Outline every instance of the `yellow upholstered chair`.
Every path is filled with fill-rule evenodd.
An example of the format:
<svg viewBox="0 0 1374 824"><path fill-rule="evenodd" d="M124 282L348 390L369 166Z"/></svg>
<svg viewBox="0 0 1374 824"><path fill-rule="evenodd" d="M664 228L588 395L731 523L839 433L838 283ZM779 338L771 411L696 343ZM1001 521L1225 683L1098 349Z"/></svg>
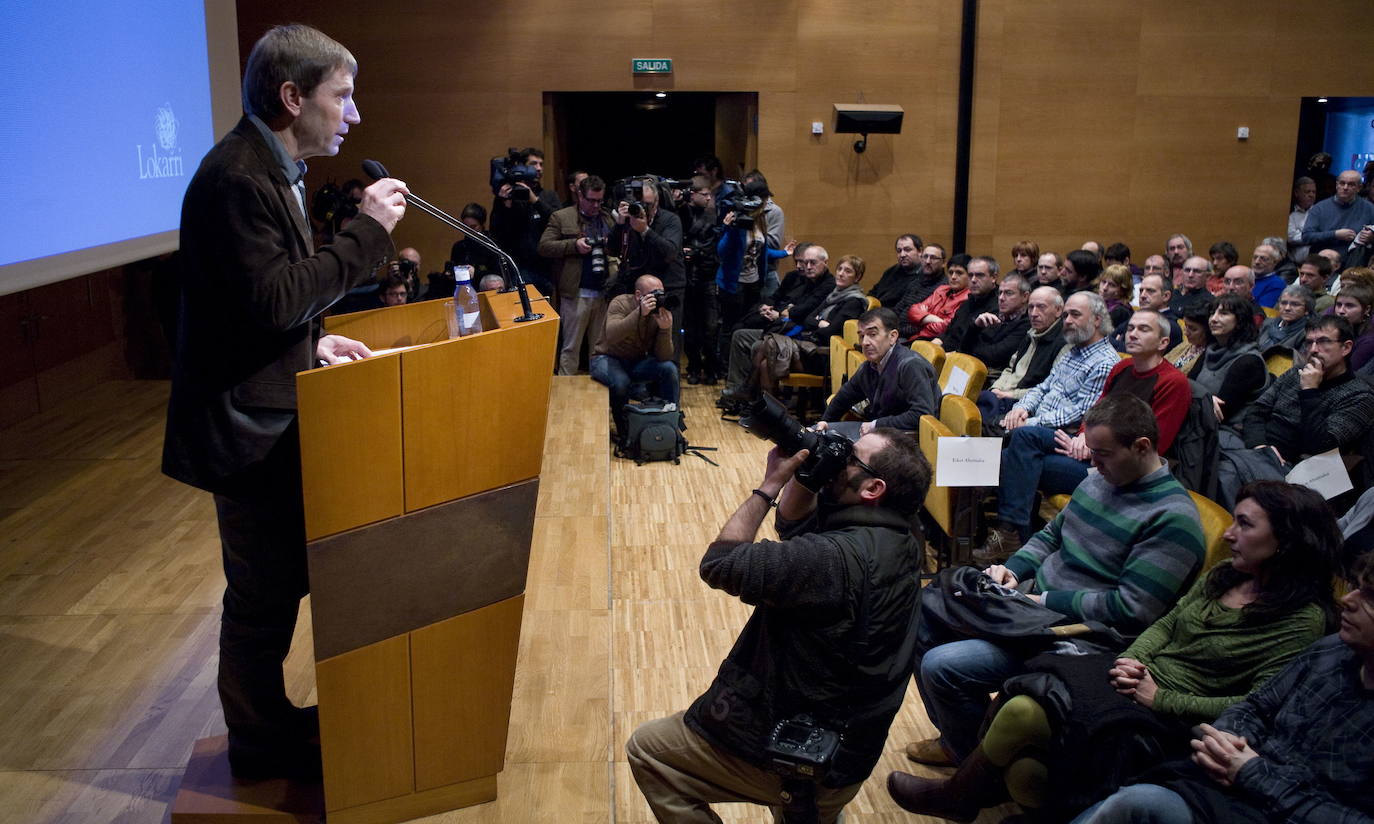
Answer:
<svg viewBox="0 0 1374 824"><path fill-rule="evenodd" d="M857 348L860 344L857 319L850 319L845 321L843 328L842 336L843 342L852 348Z"/></svg>
<svg viewBox="0 0 1374 824"><path fill-rule="evenodd" d="M1294 361L1294 357L1290 354L1285 354L1281 352L1273 352L1264 359L1269 373L1277 377L1284 374L1292 368Z"/></svg>
<svg viewBox="0 0 1374 824"><path fill-rule="evenodd" d="M945 357L945 351L941 346L932 342L923 340L918 340L909 345L911 349L924 358L931 364L938 377L942 369Z"/></svg>
<svg viewBox="0 0 1374 824"><path fill-rule="evenodd" d="M1190 490L1190 494L1198 508L1204 541L1205 553L1202 571L1206 571L1230 556L1230 544L1223 539L1223 534L1233 521L1233 516L1217 503L1198 493Z"/></svg>
<svg viewBox="0 0 1374 824"><path fill-rule="evenodd" d="M977 437L981 435L981 413L976 404L963 395L947 395L942 398L940 408L940 420L953 434Z"/></svg>
<svg viewBox="0 0 1374 824"><path fill-rule="evenodd" d="M870 311L881 307L881 303L879 299L870 295L867 298L867 305L866 310Z"/></svg>
<svg viewBox="0 0 1374 824"><path fill-rule="evenodd" d="M968 376L968 380L963 392L959 393L971 400L976 400L987 379L987 368L980 359L964 353L952 352L945 355L938 382L943 392L947 386L953 369L957 367L965 372Z"/></svg>
<svg viewBox="0 0 1374 824"><path fill-rule="evenodd" d="M1278 309L1275 307L1261 307L1263 313L1266 318L1278 317Z"/></svg>

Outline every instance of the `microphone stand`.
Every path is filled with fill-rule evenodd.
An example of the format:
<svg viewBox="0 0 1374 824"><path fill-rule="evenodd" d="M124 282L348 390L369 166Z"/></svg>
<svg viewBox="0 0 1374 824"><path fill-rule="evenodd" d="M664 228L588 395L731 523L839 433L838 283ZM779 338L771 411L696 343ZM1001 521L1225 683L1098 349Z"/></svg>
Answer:
<svg viewBox="0 0 1374 824"><path fill-rule="evenodd" d="M497 255L502 267L512 279L519 297L523 314L513 319L517 322L526 322L541 319L545 315L533 312L527 292L526 284L513 258L490 239L421 198L411 194L404 194L406 201L443 223L457 230L479 245Z"/></svg>

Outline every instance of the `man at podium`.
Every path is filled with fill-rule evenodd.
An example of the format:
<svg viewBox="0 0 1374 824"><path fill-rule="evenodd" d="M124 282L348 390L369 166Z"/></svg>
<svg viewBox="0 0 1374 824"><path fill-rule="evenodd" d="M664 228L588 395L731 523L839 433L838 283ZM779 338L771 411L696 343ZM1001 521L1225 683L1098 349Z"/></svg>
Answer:
<svg viewBox="0 0 1374 824"><path fill-rule="evenodd" d="M351 289L365 283L394 251L389 234L404 213L405 184L383 178L364 191L358 214L327 246L315 250L304 200L304 159L337 153L350 127L361 122L353 97L356 61L346 48L312 27L294 25L273 28L256 43L248 59L243 80L244 118L204 157L183 201L176 343L162 469L169 476L214 493L226 580L221 627L218 687L229 735L229 761L236 777L319 777L318 719L312 711L294 707L285 695L282 670L302 598L308 591L294 373L324 362L335 363L371 355L363 344L335 335L320 337L318 316Z"/></svg>

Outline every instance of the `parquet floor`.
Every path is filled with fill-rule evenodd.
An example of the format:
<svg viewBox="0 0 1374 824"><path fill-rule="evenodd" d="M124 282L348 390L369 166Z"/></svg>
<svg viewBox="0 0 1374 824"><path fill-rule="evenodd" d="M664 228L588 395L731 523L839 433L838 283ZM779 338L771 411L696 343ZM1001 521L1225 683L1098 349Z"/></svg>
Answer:
<svg viewBox="0 0 1374 824"><path fill-rule="evenodd" d="M164 820L194 739L224 731L214 684L218 602L223 585L211 498L162 476L158 470L167 384L160 382L109 382L40 417L0 432L0 822L156 822ZM507 753L497 802L426 819L430 822L648 822L652 819L624 763L623 741L638 722L684 708L707 684L749 612L744 605L703 585L695 573L700 553L759 478L767 445L715 416L710 388L683 386L691 443L719 448L707 453L719 466L697 459L640 466L608 456L605 391L585 378L555 378ZM917 822L887 799L881 782L891 768L909 768L899 749L909 739L931 733L913 689L894 726L883 761L848 811L849 823ZM315 702L309 612L304 609L287 669L290 694L299 703ZM736 804L718 809L727 821L767 821L761 809Z"/></svg>

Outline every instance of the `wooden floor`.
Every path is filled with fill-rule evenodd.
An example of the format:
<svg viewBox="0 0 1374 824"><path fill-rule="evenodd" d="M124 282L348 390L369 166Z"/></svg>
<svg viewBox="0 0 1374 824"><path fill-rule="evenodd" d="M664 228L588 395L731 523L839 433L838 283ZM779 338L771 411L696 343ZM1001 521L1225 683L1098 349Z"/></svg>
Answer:
<svg viewBox="0 0 1374 824"><path fill-rule="evenodd" d="M169 480L158 472L167 384L129 381L104 384L52 412L0 432L0 822L162 822L195 738L224 732L214 682L221 573L211 497ZM706 686L748 614L748 607L700 583L697 560L722 523L760 480L767 445L715 416L712 388L683 386L691 443L720 448L708 454L720 467L695 458L640 466L608 456L605 391L585 378L555 378L506 761L497 802L425 819L429 822L652 822L625 763L622 744L637 723L684 708ZM899 752L905 741L932 733L913 688L891 734L884 759L849 810L847 822L917 822L887 799L882 781L892 768L912 769ZM289 692L298 703L315 702L309 612L304 609L287 669ZM727 821L766 821L760 809L737 804L718 809ZM1001 811L984 813L983 821L1000 821Z"/></svg>

